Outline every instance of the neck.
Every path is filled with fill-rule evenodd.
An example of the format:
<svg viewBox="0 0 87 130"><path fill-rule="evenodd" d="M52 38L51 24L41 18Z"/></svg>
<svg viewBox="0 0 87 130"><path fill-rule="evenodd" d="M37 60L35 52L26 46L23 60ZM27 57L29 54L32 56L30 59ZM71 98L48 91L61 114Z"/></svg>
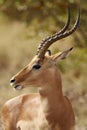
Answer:
<svg viewBox="0 0 87 130"><path fill-rule="evenodd" d="M43 86L40 87L39 91L41 98L43 110L46 117L49 123L52 124L60 119L57 118L61 118L59 117L63 115L60 115L64 113L63 112L62 108L64 108L64 98L62 92L61 76L60 75L57 69L56 69L53 74L48 75L46 76L50 78L47 78L46 78L46 82L43 83ZM48 79L48 82L47 80Z"/></svg>

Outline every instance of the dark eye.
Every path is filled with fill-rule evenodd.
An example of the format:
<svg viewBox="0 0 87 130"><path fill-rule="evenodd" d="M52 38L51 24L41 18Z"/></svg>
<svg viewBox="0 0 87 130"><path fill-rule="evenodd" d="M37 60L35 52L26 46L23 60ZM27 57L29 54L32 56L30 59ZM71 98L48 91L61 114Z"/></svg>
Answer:
<svg viewBox="0 0 87 130"><path fill-rule="evenodd" d="M37 64L36 64L32 66L32 69L36 69L34 70L39 69L40 69L41 65Z"/></svg>

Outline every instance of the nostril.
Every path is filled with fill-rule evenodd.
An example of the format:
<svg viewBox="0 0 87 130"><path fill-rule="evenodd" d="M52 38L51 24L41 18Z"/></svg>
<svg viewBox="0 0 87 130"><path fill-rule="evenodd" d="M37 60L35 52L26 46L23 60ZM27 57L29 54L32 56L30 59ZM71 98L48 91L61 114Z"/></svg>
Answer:
<svg viewBox="0 0 87 130"><path fill-rule="evenodd" d="M15 79L11 79L10 82L11 83L15 82Z"/></svg>

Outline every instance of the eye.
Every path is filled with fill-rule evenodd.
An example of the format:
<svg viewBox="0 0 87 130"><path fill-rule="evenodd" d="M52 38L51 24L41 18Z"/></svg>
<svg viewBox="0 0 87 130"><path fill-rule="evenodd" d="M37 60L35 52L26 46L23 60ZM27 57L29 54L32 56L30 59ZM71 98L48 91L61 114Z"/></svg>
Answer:
<svg viewBox="0 0 87 130"><path fill-rule="evenodd" d="M40 69L41 65L39 64L35 64L32 66L33 67L31 68L35 70Z"/></svg>

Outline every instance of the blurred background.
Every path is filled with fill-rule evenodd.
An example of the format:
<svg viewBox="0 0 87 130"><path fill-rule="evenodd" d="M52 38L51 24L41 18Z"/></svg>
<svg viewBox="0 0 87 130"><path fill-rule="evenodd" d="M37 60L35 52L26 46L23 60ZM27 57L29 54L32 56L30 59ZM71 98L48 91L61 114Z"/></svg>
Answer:
<svg viewBox="0 0 87 130"><path fill-rule="evenodd" d="M5 102L13 97L14 97L23 93L28 93L37 91L36 88L27 88L21 91L13 91L9 83L10 78L26 65L27 65L32 58L35 54L37 49L38 44L40 43L42 39L54 33L62 28L65 23L67 19L67 3L70 2L71 4L71 20L70 27L72 27L75 21L77 14L77 6L80 5L81 11L81 18L79 26L76 32L72 35L67 38L61 40L57 42L50 48L53 54L59 51L64 50L68 48L73 46L74 48L70 55L68 56L66 60L61 61L58 65L62 74L63 86L64 95L67 95L71 101L73 106L74 111L76 118L76 126L77 130L87 130L87 0L68 0L70 1L64 0L0 0L0 120L1 118L1 111L2 107ZM1 126L1 122L0 125L0 130L2 130Z"/></svg>

